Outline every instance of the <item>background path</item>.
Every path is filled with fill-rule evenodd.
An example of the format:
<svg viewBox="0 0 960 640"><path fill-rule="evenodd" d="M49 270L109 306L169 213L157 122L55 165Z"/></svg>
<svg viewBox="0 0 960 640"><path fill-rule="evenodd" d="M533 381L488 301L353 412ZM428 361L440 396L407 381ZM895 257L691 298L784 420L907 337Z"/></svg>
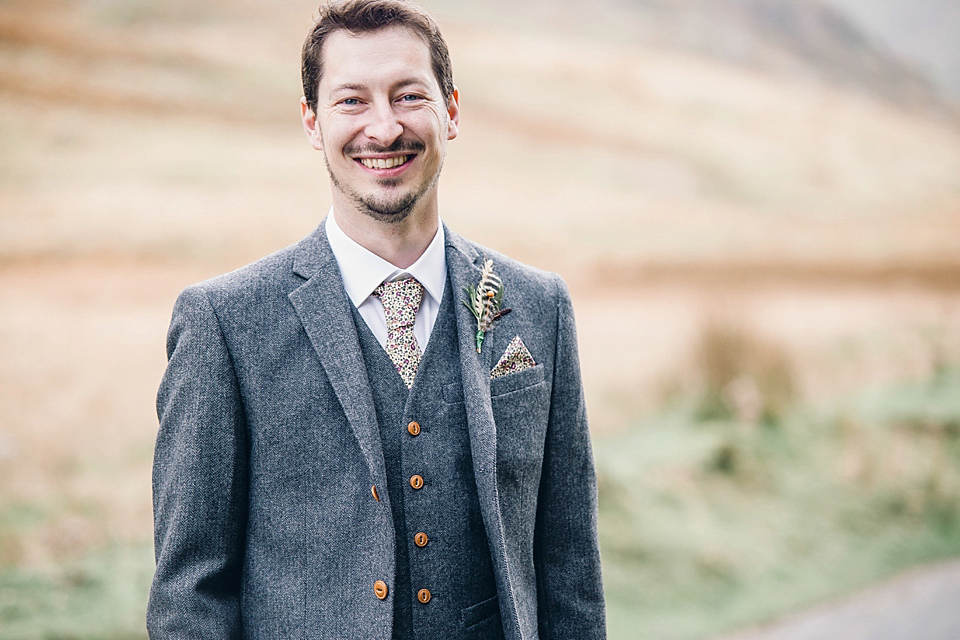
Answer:
<svg viewBox="0 0 960 640"><path fill-rule="evenodd" d="M960 560L916 570L854 596L787 618L768 626L724 637L722 640L960 640Z"/></svg>

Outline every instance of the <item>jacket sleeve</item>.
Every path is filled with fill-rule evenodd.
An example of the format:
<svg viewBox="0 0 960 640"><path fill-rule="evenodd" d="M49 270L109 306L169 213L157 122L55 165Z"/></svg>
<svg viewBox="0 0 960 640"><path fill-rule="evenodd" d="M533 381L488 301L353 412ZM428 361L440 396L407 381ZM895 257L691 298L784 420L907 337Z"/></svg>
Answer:
<svg viewBox="0 0 960 640"><path fill-rule="evenodd" d="M195 287L183 291L175 306L167 341L168 365L158 393L157 406L160 425L156 445L153 472L153 494L156 568L147 608L147 628L151 639L241 638L242 634L240 618L240 593L247 501L247 439L242 400L235 371L217 316L205 292Z"/></svg>
<svg viewBox="0 0 960 640"><path fill-rule="evenodd" d="M550 412L538 503L534 548L538 593L538 617L539 635L542 640L589 640L606 638L605 615L597 530L597 483L590 444L572 308L566 285L558 278L557 339Z"/></svg>

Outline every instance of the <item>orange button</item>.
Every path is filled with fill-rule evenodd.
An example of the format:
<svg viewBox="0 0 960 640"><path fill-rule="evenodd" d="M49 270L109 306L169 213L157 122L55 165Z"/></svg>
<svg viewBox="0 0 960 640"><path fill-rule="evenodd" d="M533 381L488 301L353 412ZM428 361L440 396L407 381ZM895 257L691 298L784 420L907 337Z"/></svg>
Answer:
<svg viewBox="0 0 960 640"><path fill-rule="evenodd" d="M419 547L423 548L427 545L429 540L427 535L422 532L418 532L420 533L415 534L414 539L415 544Z"/></svg>
<svg viewBox="0 0 960 640"><path fill-rule="evenodd" d="M422 476L416 474L410 477L410 484L413 489L418 490L422 488L424 484L424 480L423 480Z"/></svg>
<svg viewBox="0 0 960 640"><path fill-rule="evenodd" d="M411 436L416 436L420 434L421 430L419 423L415 421L411 421L406 428Z"/></svg>
<svg viewBox="0 0 960 640"><path fill-rule="evenodd" d="M374 499L378 502L380 502L380 499L378 495L377 489L375 485L371 486L371 491Z"/></svg>
<svg viewBox="0 0 960 640"><path fill-rule="evenodd" d="M431 599L431 594L429 590L425 589L420 589L417 594L418 601L423 604L427 604Z"/></svg>
<svg viewBox="0 0 960 640"><path fill-rule="evenodd" d="M374 590L375 594L380 600L384 600L388 594L388 588L386 583L381 580L377 580L374 584Z"/></svg>

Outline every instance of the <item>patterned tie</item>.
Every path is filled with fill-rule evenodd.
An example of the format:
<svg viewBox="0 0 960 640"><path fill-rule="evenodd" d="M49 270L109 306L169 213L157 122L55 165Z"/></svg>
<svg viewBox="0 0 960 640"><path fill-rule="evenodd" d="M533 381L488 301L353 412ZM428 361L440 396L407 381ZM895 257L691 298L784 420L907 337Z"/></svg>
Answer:
<svg viewBox="0 0 960 640"><path fill-rule="evenodd" d="M413 277L381 284L372 294L380 298L383 306L387 328L387 335L385 349L408 389L412 388L413 383L421 357L420 349L414 334L414 322L423 297L423 286Z"/></svg>

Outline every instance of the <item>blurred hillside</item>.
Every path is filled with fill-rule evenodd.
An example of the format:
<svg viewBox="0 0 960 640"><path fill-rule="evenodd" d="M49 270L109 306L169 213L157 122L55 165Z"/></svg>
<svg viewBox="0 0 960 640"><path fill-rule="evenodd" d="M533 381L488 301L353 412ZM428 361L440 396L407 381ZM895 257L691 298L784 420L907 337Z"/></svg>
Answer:
<svg viewBox="0 0 960 640"><path fill-rule="evenodd" d="M960 408L960 127L934 86L910 65L823 2L738 0L598 0L587 17L581 3L564 0L426 0L450 41L463 109L460 136L450 145L442 182L441 215L457 232L567 278L575 301L587 398L601 477L602 525L613 638L700 638L857 587L907 566L960 552ZM318 225L330 204L323 161L304 140L299 117L299 50L317 0L0 0L0 639L143 638L143 605L151 572L150 469L156 426L153 397L164 366L164 334L175 296L186 285L256 259L297 240Z"/></svg>
<svg viewBox="0 0 960 640"><path fill-rule="evenodd" d="M960 101L960 4L952 0L825 0L830 4L840 9L848 15L876 40L883 43L903 58L922 70L955 101Z"/></svg>
<svg viewBox="0 0 960 640"><path fill-rule="evenodd" d="M544 25L552 29L625 43L649 45L699 54L734 64L786 76L809 76L830 82L842 88L862 91L894 103L925 107L933 110L944 109L943 101L927 77L907 64L880 41L862 30L860 16L870 11L873 3L854 0L691 0L682 3L669 0L603 0L589 4L588 10L578 1L542 2L527 0L509 3L495 0L470 9L472 15L497 23L520 16L529 29ZM937 18L937 11L929 1L910 4L911 16L926 16L928 24ZM833 7L839 2L842 12Z"/></svg>
<svg viewBox="0 0 960 640"><path fill-rule="evenodd" d="M898 270L912 277L946 279L957 271L960 216L960 136L956 125L931 114L922 98L897 105L822 77L835 67L853 78L861 40L831 12L803 14L793 36L779 43L772 29L778 13L723 12L731 34L758 27L742 42L759 46L754 60L800 60L802 34L831 34L829 55L803 59L819 72L775 73L673 48L567 32L554 21L578 19L568 3L520 3L495 21L474 22L461 5L434 1L452 44L464 115L464 134L451 146L444 185L443 216L467 235L567 274L662 273L723 262L739 270L808 273L813 263L852 277L882 277ZM297 115L299 45L310 20L304 3L90 0L80 2L8 0L0 6L0 168L0 254L9 258L53 254L193 255L250 258L292 241L314 226L327 208L322 162L303 144ZM895 87L923 88L921 80L869 48L859 82L866 86L883 76ZM629 32L659 5L651 3L603 14ZM547 29L526 33L527 13L542 9ZM694 14L692 2L671 20Z"/></svg>

